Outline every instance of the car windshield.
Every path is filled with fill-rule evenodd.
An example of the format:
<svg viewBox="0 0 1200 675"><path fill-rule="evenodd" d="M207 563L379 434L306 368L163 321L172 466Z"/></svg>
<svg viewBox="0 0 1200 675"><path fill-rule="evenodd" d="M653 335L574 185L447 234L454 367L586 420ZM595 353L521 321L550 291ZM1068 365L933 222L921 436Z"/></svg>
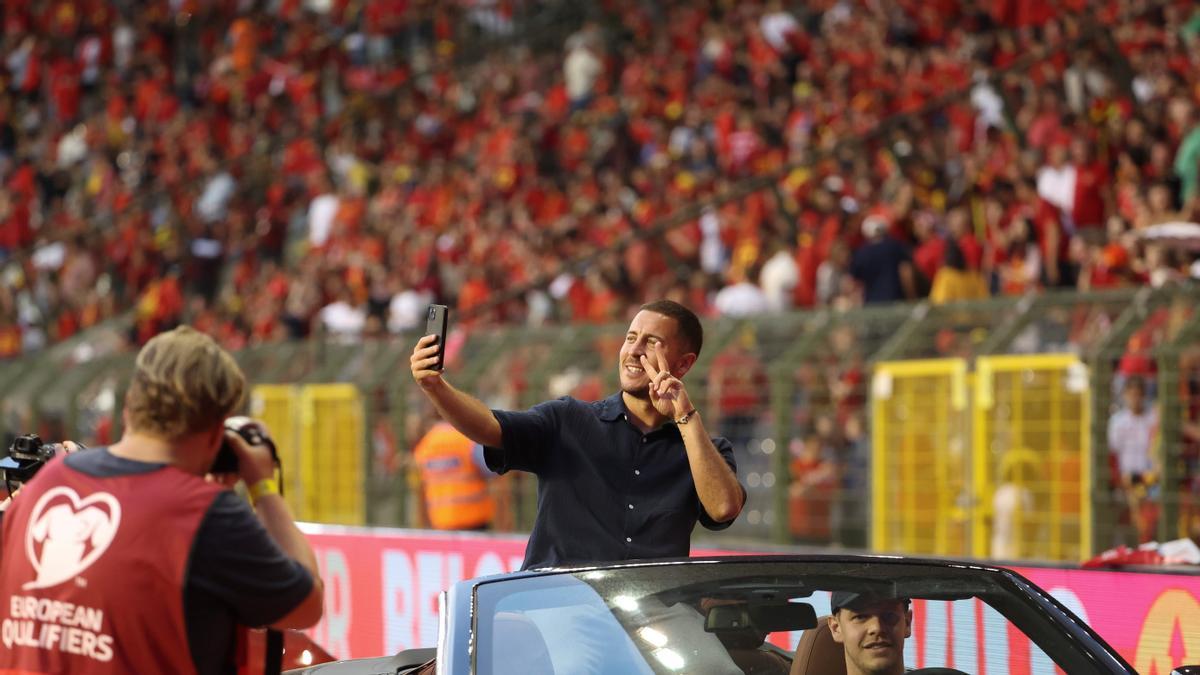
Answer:
<svg viewBox="0 0 1200 675"><path fill-rule="evenodd" d="M855 592L888 599L911 599L911 636L896 648L909 668L952 668L968 673L1009 672L1010 660L1024 661L1029 672L1055 672L1055 664L1068 672L1098 672L1091 664L1081 671L1078 652L1060 624L1055 626L1037 600L1022 592L1022 583L1000 574L976 568L913 564L758 562L671 565L665 564L565 572L480 583L475 589L473 671L484 675L531 674L634 674L671 673L803 675L826 672L830 659L845 662L841 645L819 634L828 631L831 591Z"/></svg>

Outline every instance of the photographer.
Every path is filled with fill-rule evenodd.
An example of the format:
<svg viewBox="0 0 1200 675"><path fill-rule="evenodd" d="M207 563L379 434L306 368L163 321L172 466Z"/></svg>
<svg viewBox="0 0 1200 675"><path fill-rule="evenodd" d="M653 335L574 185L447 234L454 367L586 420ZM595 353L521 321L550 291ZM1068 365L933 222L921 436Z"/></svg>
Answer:
<svg viewBox="0 0 1200 675"><path fill-rule="evenodd" d="M409 361L412 375L441 416L470 439L485 446L485 463L494 471L524 470L538 475L538 511L522 568L643 558L680 557L689 555L691 534L697 522L714 531L730 526L745 504L745 492L737 480L732 444L726 439L709 435L681 380L695 363L703 343L703 327L694 313L674 301L662 300L643 305L631 322L617 357L621 391L598 402L586 402L567 397L542 403L525 412L491 410L475 397L454 388L441 376L435 335L420 338Z"/></svg>
<svg viewBox="0 0 1200 675"><path fill-rule="evenodd" d="M53 458L21 491L6 513L0 533L0 669L34 673L234 673L238 626L308 627L320 619L324 594L313 553L274 484L274 462L268 446L246 444L238 434L225 431L224 421L242 402L246 380L233 359L207 336L183 326L151 339L138 355L124 410L124 435L117 444ZM218 482L204 479L224 441L231 444L238 459L238 475L248 485L254 508Z"/></svg>

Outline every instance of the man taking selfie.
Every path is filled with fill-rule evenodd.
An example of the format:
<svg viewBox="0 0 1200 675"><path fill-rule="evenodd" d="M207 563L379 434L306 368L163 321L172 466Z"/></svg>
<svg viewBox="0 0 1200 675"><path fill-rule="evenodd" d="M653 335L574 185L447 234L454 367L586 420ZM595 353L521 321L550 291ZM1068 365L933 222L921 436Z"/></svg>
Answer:
<svg viewBox="0 0 1200 675"><path fill-rule="evenodd" d="M587 402L567 397L541 403L524 412L491 410L479 400L452 387L441 374L435 335L420 338L410 359L412 375L442 417L469 438L485 446L485 461L493 471L523 470L538 475L538 510L522 569L573 563L688 556L691 533L697 522L714 531L728 527L744 506L745 492L737 480L732 447L727 439L709 435L681 380L696 362L704 338L701 323L694 313L676 302L661 300L644 305L631 322L617 358L621 391L600 401Z"/></svg>

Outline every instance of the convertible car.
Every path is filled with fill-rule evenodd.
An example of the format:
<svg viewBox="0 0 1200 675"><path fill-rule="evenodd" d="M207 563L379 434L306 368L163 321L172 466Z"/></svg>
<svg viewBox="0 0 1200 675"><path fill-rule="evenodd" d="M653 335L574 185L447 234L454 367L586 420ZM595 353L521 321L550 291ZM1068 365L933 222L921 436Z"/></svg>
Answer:
<svg viewBox="0 0 1200 675"><path fill-rule="evenodd" d="M365 674L598 675L825 675L846 673L843 647L832 639L827 619L832 592L844 591L911 600L911 635L902 647L905 664L917 674L1008 673L1136 673L1132 666L1059 602L1018 574L1006 569L967 563L870 556L781 556L722 557L633 562L521 572L462 581L442 593L438 645L385 657L334 662L289 672L317 675Z"/></svg>

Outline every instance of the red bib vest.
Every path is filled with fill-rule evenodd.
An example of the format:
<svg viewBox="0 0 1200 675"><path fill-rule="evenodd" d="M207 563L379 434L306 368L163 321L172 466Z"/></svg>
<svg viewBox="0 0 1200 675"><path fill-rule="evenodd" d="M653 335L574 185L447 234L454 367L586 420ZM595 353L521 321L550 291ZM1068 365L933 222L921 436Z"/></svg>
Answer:
<svg viewBox="0 0 1200 675"><path fill-rule="evenodd" d="M60 673L85 674L152 673L194 673L183 610L185 575L193 541L201 520L223 488L170 466L134 476L93 477L72 469L57 457L24 488L4 515L0 558L0 673Z"/></svg>

